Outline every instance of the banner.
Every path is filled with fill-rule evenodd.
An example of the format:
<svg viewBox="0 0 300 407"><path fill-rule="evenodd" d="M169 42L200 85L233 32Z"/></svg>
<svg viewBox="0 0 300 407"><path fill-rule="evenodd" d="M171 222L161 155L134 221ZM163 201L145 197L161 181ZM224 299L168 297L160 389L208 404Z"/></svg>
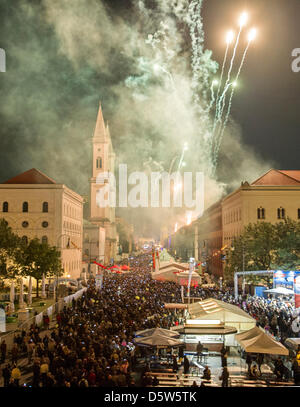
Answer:
<svg viewBox="0 0 300 407"><path fill-rule="evenodd" d="M6 332L6 316L5 312L1 307L0 309L0 332Z"/></svg>
<svg viewBox="0 0 300 407"><path fill-rule="evenodd" d="M294 280L295 272L293 271L284 271L278 270L274 272L273 278L273 282L274 288L283 287L292 290L294 290Z"/></svg>
<svg viewBox="0 0 300 407"><path fill-rule="evenodd" d="M35 316L35 324L39 326L40 325L42 324L43 320L43 312L39 313L39 314Z"/></svg>
<svg viewBox="0 0 300 407"><path fill-rule="evenodd" d="M50 306L49 308L48 306L47 313L49 317L50 318L53 312L53 306Z"/></svg>
<svg viewBox="0 0 300 407"><path fill-rule="evenodd" d="M99 275L98 273L95 277L95 285L97 290L101 290L102 289L103 281L103 275L101 272Z"/></svg>
<svg viewBox="0 0 300 407"><path fill-rule="evenodd" d="M299 308L300 306L300 271L296 271L298 272L295 272L294 280L294 284L295 302L295 308Z"/></svg>

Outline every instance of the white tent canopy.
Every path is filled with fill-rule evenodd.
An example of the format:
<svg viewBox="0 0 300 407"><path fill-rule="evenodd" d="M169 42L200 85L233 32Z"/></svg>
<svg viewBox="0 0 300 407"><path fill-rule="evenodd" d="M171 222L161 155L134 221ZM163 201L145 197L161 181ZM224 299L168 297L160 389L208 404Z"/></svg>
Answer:
<svg viewBox="0 0 300 407"><path fill-rule="evenodd" d="M157 280L168 281L172 281L180 283L180 285L182 281L184 286L188 281L189 275L189 264L185 263L165 262L167 263L162 263L158 271L152 273L152 278ZM192 285L196 283L201 283L201 278L199 274L194 271L192 273Z"/></svg>
<svg viewBox="0 0 300 407"><path fill-rule="evenodd" d="M266 293L272 294L285 295L294 295L294 291L286 288L284 287L278 287L276 288L270 289L263 291Z"/></svg>
<svg viewBox="0 0 300 407"><path fill-rule="evenodd" d="M184 344L183 342L177 339L165 336L165 335L158 334L154 334L149 336L138 338L134 338L134 342L138 345L153 347L168 347L179 346Z"/></svg>
<svg viewBox="0 0 300 407"><path fill-rule="evenodd" d="M226 325L234 327L239 331L245 331L250 329L256 325L256 320L240 308L236 306L213 298L210 298L203 301L193 303L188 306L189 312L192 319L207 320L217 320L222 322Z"/></svg>
<svg viewBox="0 0 300 407"><path fill-rule="evenodd" d="M161 328L152 328L148 329L135 332L135 336L140 336L145 337L153 335L158 335L156 334L163 335L169 337L179 337L180 335L176 332Z"/></svg>
<svg viewBox="0 0 300 407"><path fill-rule="evenodd" d="M235 337L244 350L249 353L259 353L277 355L289 355L288 349L279 342L278 342L269 334L267 334L265 330L260 327L255 326L251 330L240 334L236 334Z"/></svg>

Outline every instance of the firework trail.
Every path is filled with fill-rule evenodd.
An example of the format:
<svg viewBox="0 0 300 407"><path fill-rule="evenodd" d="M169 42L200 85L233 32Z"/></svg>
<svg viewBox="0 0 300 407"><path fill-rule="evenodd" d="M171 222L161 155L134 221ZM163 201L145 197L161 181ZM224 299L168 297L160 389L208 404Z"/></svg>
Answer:
<svg viewBox="0 0 300 407"><path fill-rule="evenodd" d="M220 131L219 138L218 136L217 141L215 153L215 162L216 162L218 155L223 136L229 119L229 117L231 110L232 102L234 94L235 87L233 85L232 88L229 100L228 107L224 121L223 126L221 126ZM248 50L252 40L255 38L256 33L254 29L252 29L249 34L248 42L243 54L242 58L237 74L233 83L233 84L237 83L238 80L241 72L242 67L243 67Z"/></svg>
<svg viewBox="0 0 300 407"><path fill-rule="evenodd" d="M225 66L226 63L229 46L231 44L227 43L224 57L222 66L221 73L218 86L216 97L216 108L214 122L215 123L218 113L218 99L220 92L223 78Z"/></svg>
<svg viewBox="0 0 300 407"><path fill-rule="evenodd" d="M210 88L211 96L211 101L208 107L206 112L209 113L214 104L214 103L216 99L214 93L214 86L216 85L217 81L215 80L213 80Z"/></svg>
<svg viewBox="0 0 300 407"><path fill-rule="evenodd" d="M218 100L222 84L225 66L226 64L229 47L232 42L234 38L234 34L233 31L229 31L227 34L226 39L226 46L225 53L222 65L221 73L218 85L218 88L216 98L216 107L214 121L213 132L214 132L218 115L219 107Z"/></svg>
<svg viewBox="0 0 300 407"><path fill-rule="evenodd" d="M243 28L246 23L247 19L248 18L246 13L243 13L240 18L240 23L239 30L233 51L232 57L230 62L230 66L228 71L227 78L224 88L226 88L226 87L230 81L231 75L232 70L238 45L239 43L240 36L242 32ZM225 92L223 101L221 109L218 113L218 120L216 121L221 121L222 119L223 112L225 107L226 97L226 92Z"/></svg>

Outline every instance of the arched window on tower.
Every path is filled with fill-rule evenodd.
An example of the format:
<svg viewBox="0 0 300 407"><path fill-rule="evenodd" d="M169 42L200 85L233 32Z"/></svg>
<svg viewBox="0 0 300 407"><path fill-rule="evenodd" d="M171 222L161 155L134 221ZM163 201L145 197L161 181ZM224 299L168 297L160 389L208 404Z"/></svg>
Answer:
<svg viewBox="0 0 300 407"><path fill-rule="evenodd" d="M48 237L47 236L43 236L42 239L42 244L47 244L48 242Z"/></svg>
<svg viewBox="0 0 300 407"><path fill-rule="evenodd" d="M48 202L43 202L42 210L44 213L48 212Z"/></svg>
<svg viewBox="0 0 300 407"><path fill-rule="evenodd" d="M28 202L23 202L23 212L28 212Z"/></svg>
<svg viewBox="0 0 300 407"><path fill-rule="evenodd" d="M98 157L96 161L96 167L99 169L103 168L102 167L102 158L100 157Z"/></svg>
<svg viewBox="0 0 300 407"><path fill-rule="evenodd" d="M8 212L8 202L4 202L3 205L3 212Z"/></svg>

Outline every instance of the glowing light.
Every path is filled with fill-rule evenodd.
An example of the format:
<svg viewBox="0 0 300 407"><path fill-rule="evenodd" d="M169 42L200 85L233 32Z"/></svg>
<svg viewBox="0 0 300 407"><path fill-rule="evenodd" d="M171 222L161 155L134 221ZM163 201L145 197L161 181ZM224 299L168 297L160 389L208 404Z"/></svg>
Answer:
<svg viewBox="0 0 300 407"><path fill-rule="evenodd" d="M230 32L229 30L226 36L226 43L229 44L233 42L234 36L234 32L231 30Z"/></svg>
<svg viewBox="0 0 300 407"><path fill-rule="evenodd" d="M184 144L184 150L188 150L188 144L186 141Z"/></svg>
<svg viewBox="0 0 300 407"><path fill-rule="evenodd" d="M232 84L233 88L236 88L237 86L237 81L234 81Z"/></svg>
<svg viewBox="0 0 300 407"><path fill-rule="evenodd" d="M189 211L189 213L187 213L187 216L186 225L190 225L192 220L192 215Z"/></svg>
<svg viewBox="0 0 300 407"><path fill-rule="evenodd" d="M182 166L185 167L186 165L185 161L184 163L183 161Z"/></svg>
<svg viewBox="0 0 300 407"><path fill-rule="evenodd" d="M215 86L219 84L219 81L215 79L214 81L213 79L212 85Z"/></svg>
<svg viewBox="0 0 300 407"><path fill-rule="evenodd" d="M176 223L175 226L174 230L175 232L176 233L178 229L178 223Z"/></svg>
<svg viewBox="0 0 300 407"><path fill-rule="evenodd" d="M248 36L248 40L249 42L253 41L256 37L257 33L257 30L254 28L252 28L249 32Z"/></svg>
<svg viewBox="0 0 300 407"><path fill-rule="evenodd" d="M182 184L180 183L176 184L174 186L174 191L177 191L181 189L182 188Z"/></svg>
<svg viewBox="0 0 300 407"><path fill-rule="evenodd" d="M245 12L243 12L240 17L239 22L240 27L241 27L245 26L248 20L248 14Z"/></svg>

